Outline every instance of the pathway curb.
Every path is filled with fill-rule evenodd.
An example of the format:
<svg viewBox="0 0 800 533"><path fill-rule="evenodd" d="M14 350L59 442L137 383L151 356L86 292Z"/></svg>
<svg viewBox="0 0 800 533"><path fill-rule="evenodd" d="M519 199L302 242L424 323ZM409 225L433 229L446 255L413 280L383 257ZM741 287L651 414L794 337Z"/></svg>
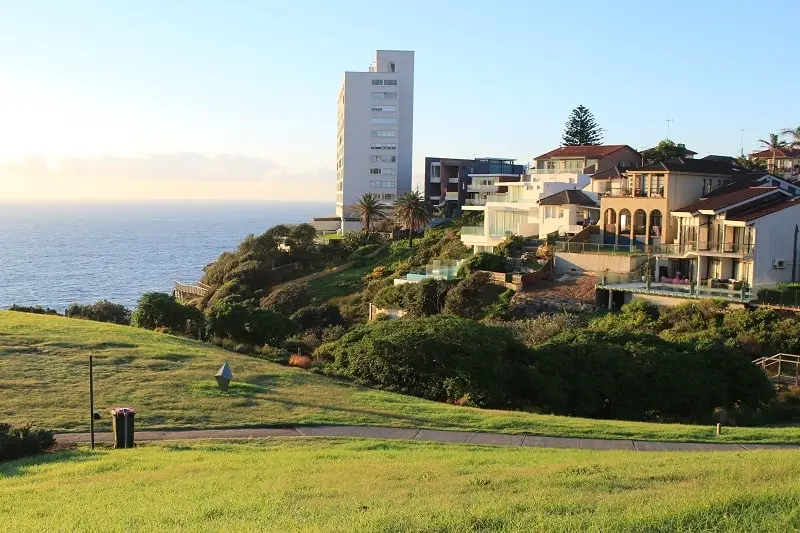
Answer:
<svg viewBox="0 0 800 533"><path fill-rule="evenodd" d="M297 426L285 428L258 428L158 431L145 430L137 431L135 436L137 441L154 441L200 439L243 439L273 437L339 437L405 440L445 443L517 447L530 447L591 450L662 451L732 451L778 449L800 449L800 445L782 444L715 443L648 441L625 439L601 439L558 437L512 434L371 426L352 426L324 425L320 426ZM64 433L55 435L59 443L84 443L90 440L90 433ZM108 432L95 433L96 442L112 442L112 434Z"/></svg>

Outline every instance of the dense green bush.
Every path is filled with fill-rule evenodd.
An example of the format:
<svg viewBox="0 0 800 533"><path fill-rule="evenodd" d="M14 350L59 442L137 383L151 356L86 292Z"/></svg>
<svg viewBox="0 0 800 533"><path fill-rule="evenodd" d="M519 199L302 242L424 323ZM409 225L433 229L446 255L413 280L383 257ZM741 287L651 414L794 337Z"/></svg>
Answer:
<svg viewBox="0 0 800 533"><path fill-rule="evenodd" d="M54 309L49 308L45 308L41 306L22 306L14 304L8 309L11 311L28 313L37 314L58 315L59 313Z"/></svg>
<svg viewBox="0 0 800 533"><path fill-rule="evenodd" d="M508 237L494 249L495 254L508 258L520 257L522 253L522 250L527 240L526 238L518 235L513 235Z"/></svg>
<svg viewBox="0 0 800 533"><path fill-rule="evenodd" d="M532 318L514 321L505 323L513 332L517 338L527 346L531 348L535 348L556 336L566 331L578 329L581 325L581 319L576 315L565 313L560 313L553 315L542 315Z"/></svg>
<svg viewBox="0 0 800 533"><path fill-rule="evenodd" d="M585 417L692 422L710 422L716 408L753 410L765 407L774 395L774 391L763 373L744 356L719 347L708 349L678 345L645 333L609 333L587 330L570 330L533 350L536 368L549 379L550 389L536 397L535 403L547 412Z"/></svg>
<svg viewBox="0 0 800 533"><path fill-rule="evenodd" d="M500 295L506 289L491 282L491 275L486 272L476 272L460 282L447 293L444 309L444 313L465 318L480 319L486 316L490 312L492 305L497 302Z"/></svg>
<svg viewBox="0 0 800 533"><path fill-rule="evenodd" d="M304 307L311 303L308 284L304 283L289 283L278 288L268 296L261 299L260 304L261 308L277 312L289 316Z"/></svg>
<svg viewBox="0 0 800 533"><path fill-rule="evenodd" d="M343 324L343 319L340 311L337 306L330 304L323 304L316 306L307 306L299 310L290 317L292 321L296 323L302 331L313 329L321 330L331 326Z"/></svg>
<svg viewBox="0 0 800 533"><path fill-rule="evenodd" d="M332 257L332 253L326 254L328 248L316 245L316 230L309 224L278 225L258 236L250 235L240 244L237 250L223 253L215 262L205 267L202 282L211 287L199 305L204 309L208 309L221 300L230 298L240 301L253 299L258 300L268 295L270 287L299 277L319 266Z"/></svg>
<svg viewBox="0 0 800 533"><path fill-rule="evenodd" d="M81 318L103 322L127 325L131 322L131 311L122 305L113 303L107 300L101 300L95 303L87 305L83 304L73 303L69 305L66 311L66 316L73 318Z"/></svg>
<svg viewBox="0 0 800 533"><path fill-rule="evenodd" d="M52 447L55 443L54 435L52 431L29 426L17 427L12 427L10 424L0 423L0 461L16 459L41 453Z"/></svg>
<svg viewBox="0 0 800 533"><path fill-rule="evenodd" d="M528 366L529 352L504 328L484 325L460 318L439 316L430 318L377 321L350 331L337 342L323 345L316 353L321 360L333 360L330 367L333 372L353 378L362 383L388 390L440 401L464 402L466 397L474 405L489 407L517 406L523 404L535 370Z"/></svg>
<svg viewBox="0 0 800 533"><path fill-rule="evenodd" d="M463 277L478 270L496 272L508 272L508 260L502 256L494 254L482 252L474 255L464 261L459 268L459 276Z"/></svg>
<svg viewBox="0 0 800 533"><path fill-rule="evenodd" d="M375 250L380 245L384 244L386 240L383 234L376 232L359 231L361 232L347 232L341 240L341 248L348 253L352 254L366 247L370 246L373 247L359 253L364 254Z"/></svg>
<svg viewBox="0 0 800 533"><path fill-rule="evenodd" d="M139 299L136 310L131 316L131 326L154 330L158 328L164 328L196 337L205 321L204 315L197 308L179 303L174 297L164 293L146 293Z"/></svg>
<svg viewBox="0 0 800 533"><path fill-rule="evenodd" d="M412 317L430 316L441 313L444 309L448 292L454 286L454 282L435 279L426 279L419 283L410 283L394 286L387 286L375 295L373 302L377 307L388 309L401 309L407 312L407 316Z"/></svg>
<svg viewBox="0 0 800 533"><path fill-rule="evenodd" d="M219 338L228 338L235 342L258 346L263 345L280 346L292 330L290 324L283 315L269 310L256 308L246 303L225 300L215 303L208 313L208 328L211 334Z"/></svg>

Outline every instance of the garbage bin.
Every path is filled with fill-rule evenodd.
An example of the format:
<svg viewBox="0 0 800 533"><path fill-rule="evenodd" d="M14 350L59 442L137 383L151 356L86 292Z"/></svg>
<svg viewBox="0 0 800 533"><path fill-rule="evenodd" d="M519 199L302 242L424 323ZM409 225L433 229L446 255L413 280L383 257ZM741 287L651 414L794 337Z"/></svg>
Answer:
<svg viewBox="0 0 800 533"><path fill-rule="evenodd" d="M134 445L134 425L135 409L127 407L111 408L113 435L115 448L132 448Z"/></svg>

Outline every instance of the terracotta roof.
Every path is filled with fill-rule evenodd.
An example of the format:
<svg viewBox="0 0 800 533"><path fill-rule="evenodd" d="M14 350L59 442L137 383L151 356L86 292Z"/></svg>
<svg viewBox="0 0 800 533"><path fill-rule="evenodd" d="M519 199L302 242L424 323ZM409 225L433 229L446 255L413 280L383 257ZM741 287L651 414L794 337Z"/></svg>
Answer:
<svg viewBox="0 0 800 533"><path fill-rule="evenodd" d="M634 151L634 149L627 145L582 145L578 146L563 146L534 158L536 160L553 159L551 158L586 157L591 158L598 157L598 158L607 156L623 148L628 148Z"/></svg>
<svg viewBox="0 0 800 533"><path fill-rule="evenodd" d="M775 150L775 158L800 158L800 149L786 148L783 148ZM767 149L756 153L750 154L750 158L772 159L773 155L772 150Z"/></svg>
<svg viewBox="0 0 800 533"><path fill-rule="evenodd" d="M704 198L692 204L681 208L671 210L674 212L682 212L695 213L702 210L718 211L730 206L758 197L771 192L778 191L779 187L763 186L752 186L747 188L733 190L725 194L720 194Z"/></svg>
<svg viewBox="0 0 800 533"><path fill-rule="evenodd" d="M573 204L591 207L597 207L597 203L580 190L567 189L546 197L539 200L539 205L564 205Z"/></svg>
<svg viewBox="0 0 800 533"><path fill-rule="evenodd" d="M800 198L786 196L784 195L775 195L776 199L768 198L772 201L764 202L760 202L756 204L743 206L732 211L727 214L726 219L747 222L749 222L788 208L800 206Z"/></svg>
<svg viewBox="0 0 800 533"><path fill-rule="evenodd" d="M727 175L731 176L744 174L746 171L724 161L711 160L707 159L676 158L635 169L630 169L629 172L681 172L695 174Z"/></svg>
<svg viewBox="0 0 800 533"><path fill-rule="evenodd" d="M619 178L623 177L624 170L616 166L612 166L595 173L591 176L591 179L608 179Z"/></svg>

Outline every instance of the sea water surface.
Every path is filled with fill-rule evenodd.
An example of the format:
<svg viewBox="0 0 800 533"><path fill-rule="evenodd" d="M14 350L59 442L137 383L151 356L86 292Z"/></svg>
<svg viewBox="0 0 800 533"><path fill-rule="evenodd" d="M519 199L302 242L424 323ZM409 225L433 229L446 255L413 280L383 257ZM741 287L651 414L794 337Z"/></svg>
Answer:
<svg viewBox="0 0 800 533"><path fill-rule="evenodd" d="M132 308L143 293L151 291L171 292L175 280L190 282L200 279L203 267L214 260L224 251L234 249L247 234L259 234L279 223L309 222L313 216L326 216L334 212L333 203L291 203L275 202L245 203L213 202L155 202L123 204L74 204L0 205L0 308L7 308L13 304L46 306L62 312L72 302L91 303L104 298Z"/></svg>

